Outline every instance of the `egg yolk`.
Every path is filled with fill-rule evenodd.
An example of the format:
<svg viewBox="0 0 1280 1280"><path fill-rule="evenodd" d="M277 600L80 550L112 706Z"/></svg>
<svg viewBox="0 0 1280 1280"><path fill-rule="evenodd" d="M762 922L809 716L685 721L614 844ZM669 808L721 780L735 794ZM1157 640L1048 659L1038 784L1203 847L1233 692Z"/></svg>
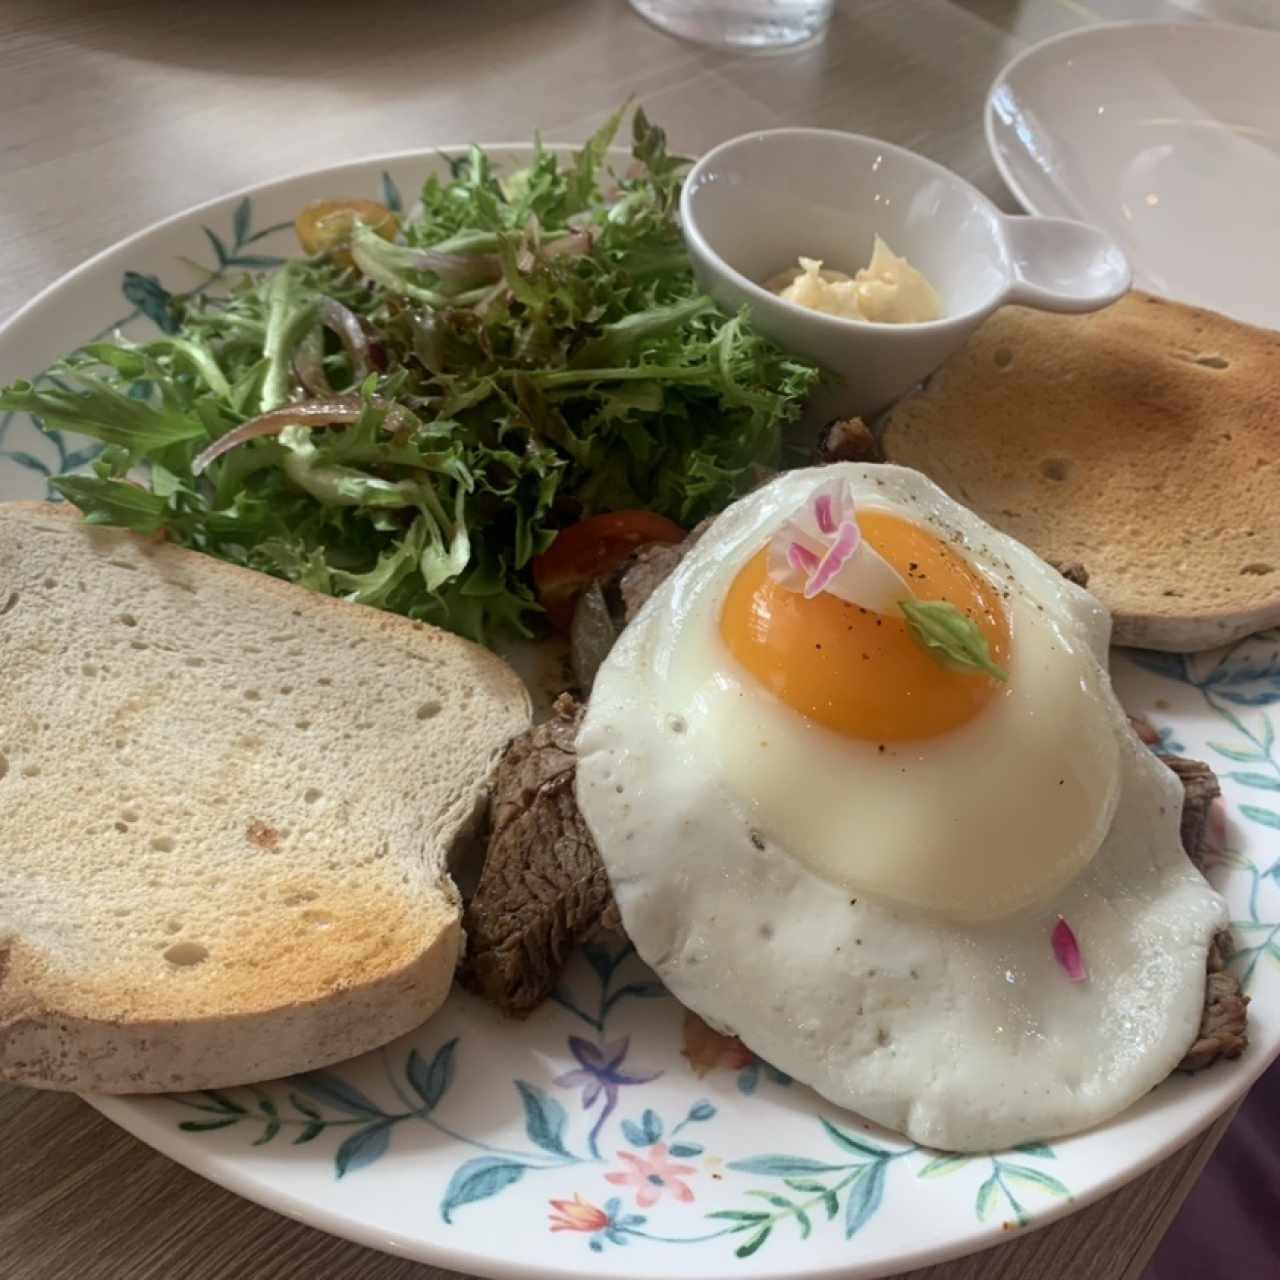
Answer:
<svg viewBox="0 0 1280 1280"><path fill-rule="evenodd" d="M794 710L845 736L880 743L930 738L955 729L977 716L1003 686L986 675L949 669L912 637L901 615L878 615L825 592L811 599L777 584L767 572L767 550L762 550L738 573L727 595L720 620L721 636L732 654L751 674ZM879 511L863 511L857 517L863 538L902 575L919 601L948 601L975 621L985 636L994 662L1005 667L1010 648L1009 624L996 588L935 535L903 518Z"/></svg>

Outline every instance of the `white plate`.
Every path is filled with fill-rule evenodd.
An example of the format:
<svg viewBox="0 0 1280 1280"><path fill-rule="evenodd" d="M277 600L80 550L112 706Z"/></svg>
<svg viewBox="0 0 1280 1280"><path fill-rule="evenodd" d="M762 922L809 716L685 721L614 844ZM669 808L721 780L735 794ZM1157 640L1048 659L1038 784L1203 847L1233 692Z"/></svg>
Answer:
<svg viewBox="0 0 1280 1280"><path fill-rule="evenodd" d="M1216 881L1229 895L1245 951L1237 961L1253 996L1253 1043L1246 1057L1193 1078L1173 1078L1123 1117L1085 1136L976 1158L938 1157L818 1100L726 1041L688 1033L682 1011L631 957L596 949L574 961L560 999L524 1023L506 1023L462 993L422 1029L382 1051L311 1077L216 1095L91 1100L109 1118L191 1169L249 1198L330 1231L445 1267L497 1277L869 1277L925 1265L1015 1237L1100 1197L1183 1144L1239 1096L1280 1050L1280 756L1272 739L1280 705L1280 634L1272 633L1213 657L1118 659L1115 676L1129 706L1147 712L1166 735L1166 748L1206 757L1227 774L1228 810L1218 816ZM71 343L117 327L144 336L158 289L219 289L239 266L294 251L286 224L303 201L325 195L413 192L433 156L392 156L290 179L208 204L144 232L94 259L39 297L0 334L0 379L37 374ZM25 418L0 422L0 498L43 496L46 473L85 460L80 441L42 436ZM528 151L500 147L497 159L516 165Z"/></svg>
<svg viewBox="0 0 1280 1280"><path fill-rule="evenodd" d="M988 144L1003 178L1030 212L1083 219L1109 231L1129 257L1138 287L1271 328L1280 324L1280 32L1206 23L1136 24L1091 27L1047 40L1020 55L999 74L988 96L985 117Z"/></svg>

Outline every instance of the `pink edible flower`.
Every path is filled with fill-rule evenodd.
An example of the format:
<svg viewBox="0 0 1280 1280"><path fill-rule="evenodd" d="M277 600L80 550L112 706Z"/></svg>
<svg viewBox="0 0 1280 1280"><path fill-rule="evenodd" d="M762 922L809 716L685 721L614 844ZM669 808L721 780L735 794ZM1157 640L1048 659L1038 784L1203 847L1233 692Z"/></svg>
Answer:
<svg viewBox="0 0 1280 1280"><path fill-rule="evenodd" d="M1051 935L1051 942L1056 960L1066 973L1071 983L1080 983L1087 980L1087 974L1078 942L1074 933L1064 918L1060 915Z"/></svg>
<svg viewBox="0 0 1280 1280"><path fill-rule="evenodd" d="M799 542L791 542L787 548L787 556L790 566L798 572L811 577L820 565L820 557Z"/></svg>
<svg viewBox="0 0 1280 1280"><path fill-rule="evenodd" d="M828 494L819 494L814 501L814 507L815 515L819 529L824 534L833 534L836 530L836 523L832 509L832 497Z"/></svg>
<svg viewBox="0 0 1280 1280"><path fill-rule="evenodd" d="M859 528L855 521L849 520L841 523L833 541L807 582L803 593L806 599L812 599L824 590L857 550L861 540Z"/></svg>
<svg viewBox="0 0 1280 1280"><path fill-rule="evenodd" d="M899 573L862 538L855 511L854 486L849 478L842 476L824 482L775 532L769 546L769 572L775 583L810 600L824 592L878 614L896 614L899 602L914 595Z"/></svg>

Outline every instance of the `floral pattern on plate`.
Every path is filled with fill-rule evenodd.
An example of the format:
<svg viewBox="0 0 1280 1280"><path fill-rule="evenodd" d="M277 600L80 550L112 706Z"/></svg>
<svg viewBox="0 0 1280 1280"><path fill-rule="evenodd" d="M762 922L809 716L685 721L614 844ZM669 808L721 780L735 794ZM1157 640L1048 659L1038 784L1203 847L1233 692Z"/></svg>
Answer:
<svg viewBox="0 0 1280 1280"><path fill-rule="evenodd" d="M1233 810L1257 831L1280 832L1280 762L1277 758L1276 729L1270 708L1280 702L1280 629L1274 629L1210 653L1189 656L1138 651L1131 656L1140 667L1193 687L1223 728L1206 742L1206 757L1224 781L1250 796ZM1249 878L1244 898L1247 914L1232 920L1238 946L1231 962L1247 992L1251 990L1261 961L1280 966L1280 906L1273 893L1264 900L1262 889L1269 883L1273 891L1280 881L1280 836L1270 836L1270 856L1258 861L1244 853L1230 833L1223 809L1218 805L1211 816L1212 863ZM1172 725L1158 726L1157 751L1179 751Z"/></svg>
<svg viewBox="0 0 1280 1280"><path fill-rule="evenodd" d="M526 1144L518 1148L496 1145L452 1125L444 1116L456 1078L462 1037L452 1037L428 1053L411 1046L401 1061L389 1048L380 1054L384 1089L396 1101L385 1105L337 1072L312 1072L277 1085L173 1097L187 1117L176 1122L183 1133L209 1133L240 1125L257 1147L291 1134L294 1147L332 1137L334 1174L342 1180L386 1155L398 1125L422 1123L471 1154L453 1170L437 1207L441 1222L452 1225L459 1210L496 1197L527 1178L550 1175L553 1184L573 1168L572 1192L547 1194L549 1232L585 1235L592 1251L639 1241L675 1246L727 1241L738 1259L753 1256L779 1227L790 1225L807 1241L818 1224L835 1221L849 1240L877 1213L884 1200L891 1167L908 1156L909 1178L933 1179L975 1168L984 1175L973 1196L978 1220L1003 1212L1018 1226L1031 1221L1028 1200L1037 1196L1070 1198L1066 1184L1034 1163L1055 1160L1052 1146L1030 1142L1007 1154L976 1157L930 1152L913 1144L873 1139L834 1119L817 1117L824 1144L818 1154L762 1153L728 1160L716 1153L718 1107L706 1098L693 1098L673 1123L646 1102L645 1087L663 1078L665 1070L631 1062L632 1036L605 1039L610 1019L627 1001L662 999L681 1024L687 1071L696 1080L716 1071L735 1074L737 1094L750 1098L762 1078L784 1089L791 1079L758 1060L740 1041L715 1032L693 1014L680 1011L624 944L617 948L587 946L573 979L597 987L590 1000L562 988L549 1015L567 1024L566 1050L574 1065L542 1084L516 1077L511 1084L521 1107ZM729 1174L741 1189L740 1208L697 1209L708 1184L724 1183ZM593 1039L576 1033L574 1019L595 1033Z"/></svg>

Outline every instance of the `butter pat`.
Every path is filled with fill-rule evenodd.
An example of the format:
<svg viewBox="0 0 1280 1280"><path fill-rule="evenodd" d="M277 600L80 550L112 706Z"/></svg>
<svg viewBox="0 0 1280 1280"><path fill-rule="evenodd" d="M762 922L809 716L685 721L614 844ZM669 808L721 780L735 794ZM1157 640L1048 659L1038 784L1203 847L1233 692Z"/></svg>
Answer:
<svg viewBox="0 0 1280 1280"><path fill-rule="evenodd" d="M935 320L942 316L941 300L926 278L904 258L897 256L880 237L876 235L871 262L851 277L841 272L823 269L822 261L801 256L799 273L788 272L781 282L771 282L770 287L783 299L808 308L838 317L880 323L914 323Z"/></svg>

